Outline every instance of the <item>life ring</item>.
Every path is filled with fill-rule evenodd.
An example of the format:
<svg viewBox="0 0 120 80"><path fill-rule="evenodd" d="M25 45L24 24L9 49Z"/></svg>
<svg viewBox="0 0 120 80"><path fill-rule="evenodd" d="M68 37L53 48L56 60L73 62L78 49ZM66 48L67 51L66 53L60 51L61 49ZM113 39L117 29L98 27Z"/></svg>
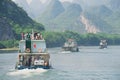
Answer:
<svg viewBox="0 0 120 80"><path fill-rule="evenodd" d="M30 49L28 48L26 48L26 52L29 53L30 53Z"/></svg>
<svg viewBox="0 0 120 80"><path fill-rule="evenodd" d="M38 50L39 53L43 51L42 50L40 47Z"/></svg>

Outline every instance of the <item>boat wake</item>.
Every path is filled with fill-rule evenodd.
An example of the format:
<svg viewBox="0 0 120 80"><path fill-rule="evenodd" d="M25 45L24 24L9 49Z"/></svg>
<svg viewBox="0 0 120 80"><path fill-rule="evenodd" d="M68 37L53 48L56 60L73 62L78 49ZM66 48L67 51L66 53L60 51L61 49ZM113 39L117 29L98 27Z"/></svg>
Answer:
<svg viewBox="0 0 120 80"><path fill-rule="evenodd" d="M12 76L16 76L29 77L33 75L36 75L41 74L45 72L47 72L47 70L40 68L38 69L29 69L17 70L10 72L7 73L7 75Z"/></svg>
<svg viewBox="0 0 120 80"><path fill-rule="evenodd" d="M70 51L61 51L63 52L59 52L62 53L73 53Z"/></svg>

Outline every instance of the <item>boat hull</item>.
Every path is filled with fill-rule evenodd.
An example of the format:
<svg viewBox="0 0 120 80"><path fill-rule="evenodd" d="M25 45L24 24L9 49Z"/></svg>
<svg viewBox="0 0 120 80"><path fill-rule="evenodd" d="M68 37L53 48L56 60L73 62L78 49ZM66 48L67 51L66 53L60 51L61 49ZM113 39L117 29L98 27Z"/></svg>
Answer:
<svg viewBox="0 0 120 80"><path fill-rule="evenodd" d="M36 69L40 68L45 69L51 69L51 66L22 66L16 65L15 69L19 70L26 69Z"/></svg>
<svg viewBox="0 0 120 80"><path fill-rule="evenodd" d="M99 45L101 46L98 48L103 49L107 48L107 45Z"/></svg>
<svg viewBox="0 0 120 80"><path fill-rule="evenodd" d="M49 60L50 57L48 53L19 53L18 57L18 61L16 63L15 69L21 70L22 69L34 69L41 68L46 69L50 69L51 67Z"/></svg>
<svg viewBox="0 0 120 80"><path fill-rule="evenodd" d="M68 51L75 52L79 52L79 48L77 47L62 47L63 51Z"/></svg>

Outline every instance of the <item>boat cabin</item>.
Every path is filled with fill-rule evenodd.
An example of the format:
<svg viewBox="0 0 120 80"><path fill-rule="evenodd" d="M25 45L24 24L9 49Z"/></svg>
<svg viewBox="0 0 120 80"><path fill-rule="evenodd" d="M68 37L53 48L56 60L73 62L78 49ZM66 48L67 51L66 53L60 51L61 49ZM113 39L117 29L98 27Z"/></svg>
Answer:
<svg viewBox="0 0 120 80"><path fill-rule="evenodd" d="M46 50L46 45L45 40L21 40L19 43L19 52L22 53L26 52L27 53L42 53L43 51L43 54Z"/></svg>
<svg viewBox="0 0 120 80"><path fill-rule="evenodd" d="M78 52L79 50L77 43L74 39L68 39L64 44L62 48L63 51L67 51Z"/></svg>
<svg viewBox="0 0 120 80"><path fill-rule="evenodd" d="M44 53L46 50L46 43L44 39L40 36L42 34L33 33L35 34L29 34L29 33L25 35L22 34L22 39L19 43L19 52L22 53Z"/></svg>

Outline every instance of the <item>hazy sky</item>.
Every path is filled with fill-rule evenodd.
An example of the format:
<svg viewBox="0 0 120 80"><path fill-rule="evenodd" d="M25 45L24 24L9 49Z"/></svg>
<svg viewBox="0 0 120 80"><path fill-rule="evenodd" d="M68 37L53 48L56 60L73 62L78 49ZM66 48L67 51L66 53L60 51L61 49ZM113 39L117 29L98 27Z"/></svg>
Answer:
<svg viewBox="0 0 120 80"><path fill-rule="evenodd" d="M72 2L74 0L59 0L62 2L67 1Z"/></svg>
<svg viewBox="0 0 120 80"><path fill-rule="evenodd" d="M43 3L44 3L48 0L39 0ZM28 4L29 3L33 0L27 0ZM11 1L15 1L17 0L13 0Z"/></svg>
<svg viewBox="0 0 120 80"><path fill-rule="evenodd" d="M59 0L63 2L66 1L72 2L74 0ZM48 0L39 0L43 3L44 3ZM33 0L27 0L28 4L29 3ZM14 1L16 0L12 0Z"/></svg>
<svg viewBox="0 0 120 80"><path fill-rule="evenodd" d="M107 0L80 0L85 3L83 4L87 4L88 6L97 5L106 4ZM71 2L75 0L59 0L62 2L67 1ZM49 0L39 0L43 3L44 3ZM29 4L32 0L27 0ZM16 0L12 0L14 1Z"/></svg>

